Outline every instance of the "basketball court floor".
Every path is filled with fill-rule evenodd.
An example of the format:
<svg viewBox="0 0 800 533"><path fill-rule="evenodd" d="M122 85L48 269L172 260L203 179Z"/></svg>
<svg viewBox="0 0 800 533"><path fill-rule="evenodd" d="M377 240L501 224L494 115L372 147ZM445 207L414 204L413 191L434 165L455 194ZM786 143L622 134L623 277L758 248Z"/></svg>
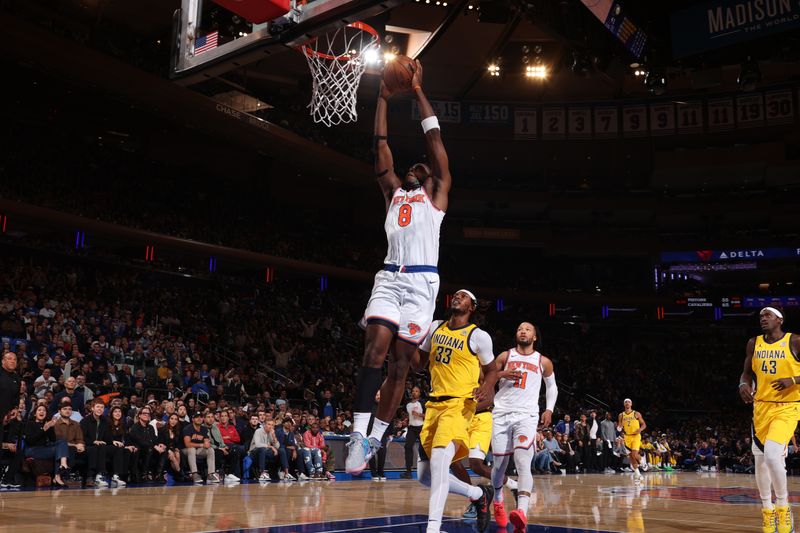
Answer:
<svg viewBox="0 0 800 533"><path fill-rule="evenodd" d="M355 481L254 484L227 486L178 486L91 490L68 489L63 491L40 490L33 492L0 493L0 530L18 533L50 531L68 532L149 531L181 532L254 531L277 533L353 532L357 531L425 533L428 491L414 480ZM650 473L638 489L628 475L577 475L536 477L536 494L530 504L528 532L683 532L696 531L719 532L760 531L759 501L753 476L709 473ZM465 506L461 498L451 495L446 509L443 530L450 533L474 531L474 523L460 518ZM800 502L800 481L790 477L791 502ZM492 523L490 533L505 531ZM506 490L507 504L514 499Z"/></svg>

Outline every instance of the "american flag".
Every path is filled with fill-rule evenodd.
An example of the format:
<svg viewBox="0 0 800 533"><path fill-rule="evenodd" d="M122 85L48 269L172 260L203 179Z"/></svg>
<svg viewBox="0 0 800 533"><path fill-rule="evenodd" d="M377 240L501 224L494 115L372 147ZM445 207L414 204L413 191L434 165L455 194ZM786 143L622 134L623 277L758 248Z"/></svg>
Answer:
<svg viewBox="0 0 800 533"><path fill-rule="evenodd" d="M218 37L218 30L208 34L197 38L195 42L195 48L194 55L198 55L205 52L213 49L217 47Z"/></svg>

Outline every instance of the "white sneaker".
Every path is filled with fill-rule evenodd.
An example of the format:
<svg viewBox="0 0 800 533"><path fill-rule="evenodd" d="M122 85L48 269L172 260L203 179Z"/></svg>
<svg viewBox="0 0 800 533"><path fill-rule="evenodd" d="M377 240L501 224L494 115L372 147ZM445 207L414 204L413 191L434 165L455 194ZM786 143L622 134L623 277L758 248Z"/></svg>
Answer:
<svg viewBox="0 0 800 533"><path fill-rule="evenodd" d="M717 472L717 467L715 466L711 466L710 469L711 472Z"/></svg>
<svg viewBox="0 0 800 533"><path fill-rule="evenodd" d="M262 472L260 476L259 477L259 482L270 482L271 480L269 474L266 472Z"/></svg>
<svg viewBox="0 0 800 533"><path fill-rule="evenodd" d="M95 487L100 488L105 488L109 486L109 485L105 480L101 474L97 474L95 477Z"/></svg>
<svg viewBox="0 0 800 533"><path fill-rule="evenodd" d="M299 473L298 477L299 481L307 481L310 479L307 475L303 473Z"/></svg>
<svg viewBox="0 0 800 533"><path fill-rule="evenodd" d="M240 478L232 474L227 474L224 478L224 483L238 483L240 482Z"/></svg>
<svg viewBox="0 0 800 533"><path fill-rule="evenodd" d="M286 473L284 479L284 480L288 482L297 481L297 478L296 478L292 475L290 473Z"/></svg>
<svg viewBox="0 0 800 533"><path fill-rule="evenodd" d="M283 471L279 471L278 474L280 482L281 481L283 481L285 476L285 473Z"/></svg>
<svg viewBox="0 0 800 533"><path fill-rule="evenodd" d="M112 477L111 482L112 485L118 487L124 487L126 486L126 482L124 480L120 479L118 475L114 474Z"/></svg>

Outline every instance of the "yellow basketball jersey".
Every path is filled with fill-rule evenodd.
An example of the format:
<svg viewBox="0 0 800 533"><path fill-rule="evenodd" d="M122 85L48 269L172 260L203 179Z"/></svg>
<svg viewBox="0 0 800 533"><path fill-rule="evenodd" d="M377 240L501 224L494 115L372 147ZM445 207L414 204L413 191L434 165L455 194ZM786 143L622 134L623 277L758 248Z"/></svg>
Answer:
<svg viewBox="0 0 800 533"><path fill-rule="evenodd" d="M800 402L800 386L794 385L782 391L775 390L771 385L772 381L782 378L791 378L800 374L800 364L791 352L790 345L791 333L786 333L780 340L770 343L766 342L763 335L756 337L754 353L752 359L752 369L756 379L756 386L755 401L772 402Z"/></svg>
<svg viewBox="0 0 800 533"><path fill-rule="evenodd" d="M451 330L445 320L432 334L429 361L431 380L431 396L449 396L463 398L471 398L474 390L479 385L480 365L479 360L469 347L469 339L471 334L477 327L474 323L458 329Z"/></svg>
<svg viewBox="0 0 800 533"><path fill-rule="evenodd" d="M640 427L640 423L636 416L636 412L637 411L633 410L629 413L622 412L622 422L625 435L633 435Z"/></svg>

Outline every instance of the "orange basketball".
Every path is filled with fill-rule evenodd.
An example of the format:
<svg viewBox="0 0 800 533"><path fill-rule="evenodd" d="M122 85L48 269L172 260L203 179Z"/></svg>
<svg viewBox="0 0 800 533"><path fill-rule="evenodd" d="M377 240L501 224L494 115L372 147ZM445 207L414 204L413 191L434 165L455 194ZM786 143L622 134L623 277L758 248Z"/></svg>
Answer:
<svg viewBox="0 0 800 533"><path fill-rule="evenodd" d="M400 92L412 90L412 81L413 75L416 69L416 65L412 59L404 55L399 55L387 62L384 69L383 78L388 89L392 92Z"/></svg>

